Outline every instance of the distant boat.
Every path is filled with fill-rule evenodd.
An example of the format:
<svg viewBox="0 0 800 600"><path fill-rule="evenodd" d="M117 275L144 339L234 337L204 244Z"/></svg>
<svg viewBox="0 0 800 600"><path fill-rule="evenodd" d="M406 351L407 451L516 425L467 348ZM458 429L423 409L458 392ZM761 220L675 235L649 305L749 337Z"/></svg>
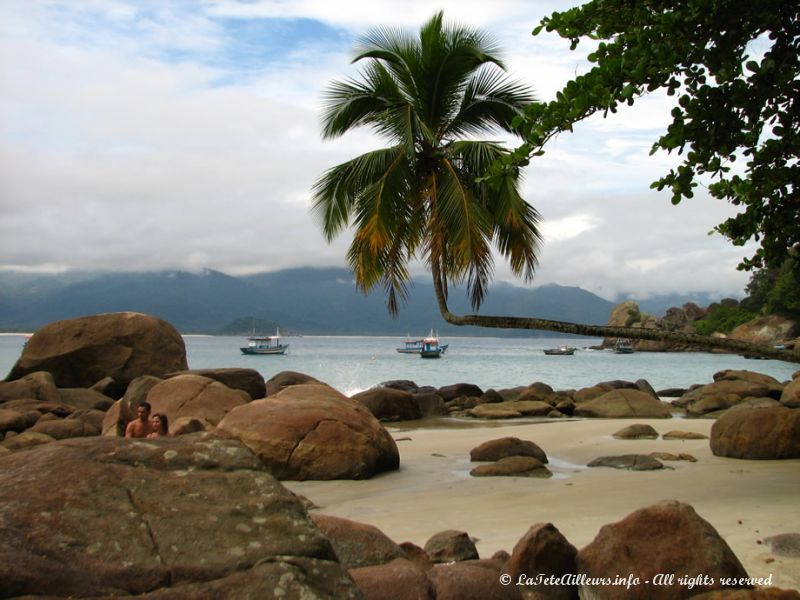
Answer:
<svg viewBox="0 0 800 600"><path fill-rule="evenodd" d="M438 336L434 335L432 330L428 337L422 339L421 344L420 356L423 358L439 358L447 350L447 345L440 345Z"/></svg>
<svg viewBox="0 0 800 600"><path fill-rule="evenodd" d="M543 349L544 354L549 356L554 355L561 355L572 356L577 349L573 347L562 346L557 348Z"/></svg>
<svg viewBox="0 0 800 600"><path fill-rule="evenodd" d="M439 354L444 354L448 348L448 344L438 344L438 338L434 333L432 329L427 338L412 339L409 334L405 340L403 346L396 348L396 352L403 354L421 354L424 347L424 343L426 339L435 339L439 349Z"/></svg>
<svg viewBox="0 0 800 600"><path fill-rule="evenodd" d="M248 338L248 346L239 348L244 355L276 355L283 354L289 349L289 344L283 344L279 330L276 329L276 334L273 336L257 336L253 335Z"/></svg>
<svg viewBox="0 0 800 600"><path fill-rule="evenodd" d="M618 354L629 354L634 353L634 349L630 339L624 338L618 338L613 348L614 352Z"/></svg>

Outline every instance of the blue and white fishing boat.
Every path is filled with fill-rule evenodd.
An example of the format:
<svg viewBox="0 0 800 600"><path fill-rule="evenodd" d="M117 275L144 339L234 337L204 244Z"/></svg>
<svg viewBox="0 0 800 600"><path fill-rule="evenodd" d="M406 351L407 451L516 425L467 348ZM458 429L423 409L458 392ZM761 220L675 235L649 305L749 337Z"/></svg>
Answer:
<svg viewBox="0 0 800 600"><path fill-rule="evenodd" d="M446 352L447 345L441 345L438 336L433 334L432 330L430 335L422 340L420 354L421 358L438 358Z"/></svg>
<svg viewBox="0 0 800 600"><path fill-rule="evenodd" d="M440 344L437 335L436 336L432 329L426 338L420 338L414 339L407 335L403 346L396 348L397 352L403 354L415 354L420 355L424 350L426 340L435 340L439 350L438 354L444 354L448 348L448 344ZM431 343L429 342L429 348ZM431 352L430 348L428 351Z"/></svg>
<svg viewBox="0 0 800 600"><path fill-rule="evenodd" d="M283 344L281 336L277 328L275 336L257 336L253 335L248 338L248 346L239 348L244 355L278 355L283 354L289 349L289 344Z"/></svg>

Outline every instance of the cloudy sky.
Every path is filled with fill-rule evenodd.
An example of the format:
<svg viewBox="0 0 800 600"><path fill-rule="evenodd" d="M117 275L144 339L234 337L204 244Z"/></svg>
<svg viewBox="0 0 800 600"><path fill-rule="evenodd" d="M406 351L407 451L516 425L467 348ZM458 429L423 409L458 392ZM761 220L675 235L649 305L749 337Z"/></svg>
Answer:
<svg viewBox="0 0 800 600"><path fill-rule="evenodd" d="M198 0L194 1L58 0L1 0L0 5L0 269L51 271L69 269L216 269L234 275L305 265L344 266L347 235L328 246L309 210L310 185L326 169L382 143L366 130L326 143L320 138L321 91L329 82L356 74L350 63L355 42L371 27L385 25L415 29L440 8L448 18L488 30L502 44L510 74L532 85L541 100L551 99L566 80L586 69L585 50L569 51L569 43L553 35L529 35L542 16L573 5L569 0L440 0ZM655 96L611 118L594 118L558 138L525 172L524 196L544 215L546 237L534 286L549 283L580 286L612 300L623 291L642 297L657 293L706 291L726 295L740 294L749 277L734 270L744 251L707 232L733 209L701 192L692 200L672 207L668 194L649 191L649 185L675 161L668 155L647 156L651 143L667 122L670 105L666 97ZM505 265L497 261L496 280L511 280Z"/></svg>

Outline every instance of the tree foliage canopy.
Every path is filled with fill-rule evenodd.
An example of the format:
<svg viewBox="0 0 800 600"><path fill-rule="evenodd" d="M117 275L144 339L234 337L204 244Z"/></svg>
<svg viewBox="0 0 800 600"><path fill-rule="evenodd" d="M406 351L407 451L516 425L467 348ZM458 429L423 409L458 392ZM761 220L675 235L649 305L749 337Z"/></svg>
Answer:
<svg viewBox="0 0 800 600"><path fill-rule="evenodd" d="M760 243L754 255L744 259L739 268L780 267L787 256L800 252L800 162L800 3L783 0L595 0L544 19L534 32L553 31L570 40L573 50L583 38L600 41L589 57L594 67L566 84L553 102L530 105L517 124L527 142L503 163L495 166L494 175L516 168L542 152L549 139L596 112L616 112L621 105L631 105L644 94L661 89L678 98L669 127L653 144L651 154L661 149L681 155L681 164L652 184L655 189L671 189L673 204L692 197L696 186L707 182L710 195L738 206L739 213L714 228L738 246L754 240Z"/></svg>
<svg viewBox="0 0 800 600"><path fill-rule="evenodd" d="M422 26L418 37L393 29L375 29L364 37L354 61L363 65L358 79L334 82L326 89L323 122L323 137L335 138L357 127L367 126L389 141L387 147L367 153L327 170L313 188L313 209L329 242L351 224L356 231L347 256L358 286L365 292L383 282L390 312L396 313L409 281L408 262L416 256L425 260L446 294L447 283L466 280L473 307L480 307L493 271L492 244L509 260L513 273L532 279L540 239L537 213L519 194L517 173L505 175L497 189L477 179L509 151L496 142L474 140L471 136L499 130L511 131L511 123L534 98L531 89L506 77L496 45L481 31L445 23L440 12Z"/></svg>

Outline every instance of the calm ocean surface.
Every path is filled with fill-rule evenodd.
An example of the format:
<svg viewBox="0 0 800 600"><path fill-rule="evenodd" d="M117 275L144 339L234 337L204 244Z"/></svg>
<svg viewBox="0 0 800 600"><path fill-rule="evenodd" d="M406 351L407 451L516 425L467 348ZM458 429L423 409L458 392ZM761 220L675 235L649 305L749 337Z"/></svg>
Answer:
<svg viewBox="0 0 800 600"><path fill-rule="evenodd" d="M245 367L256 369L267 379L284 370L303 372L324 381L348 395L392 379L410 379L421 385L441 386L461 382L475 383L483 389L511 387L541 381L557 389L578 388L613 379L634 380L641 378L647 379L655 389L710 383L714 373L724 369L746 369L771 375L781 381L788 380L800 365L770 360L750 360L734 355L702 353L638 353L618 356L612 352L580 350L572 356L544 356L542 349L566 344L580 348L598 344L601 340L592 338L565 339L533 338L526 339L451 337L440 340L450 345L447 353L440 359L424 360L414 355L401 355L394 350L404 341L397 337L340 337L312 336L283 338L291 347L286 355L270 356L244 356L238 349L247 342L241 337L209 336L185 336L190 368ZM23 335L0 335L0 373L4 377L19 356L24 342Z"/></svg>

